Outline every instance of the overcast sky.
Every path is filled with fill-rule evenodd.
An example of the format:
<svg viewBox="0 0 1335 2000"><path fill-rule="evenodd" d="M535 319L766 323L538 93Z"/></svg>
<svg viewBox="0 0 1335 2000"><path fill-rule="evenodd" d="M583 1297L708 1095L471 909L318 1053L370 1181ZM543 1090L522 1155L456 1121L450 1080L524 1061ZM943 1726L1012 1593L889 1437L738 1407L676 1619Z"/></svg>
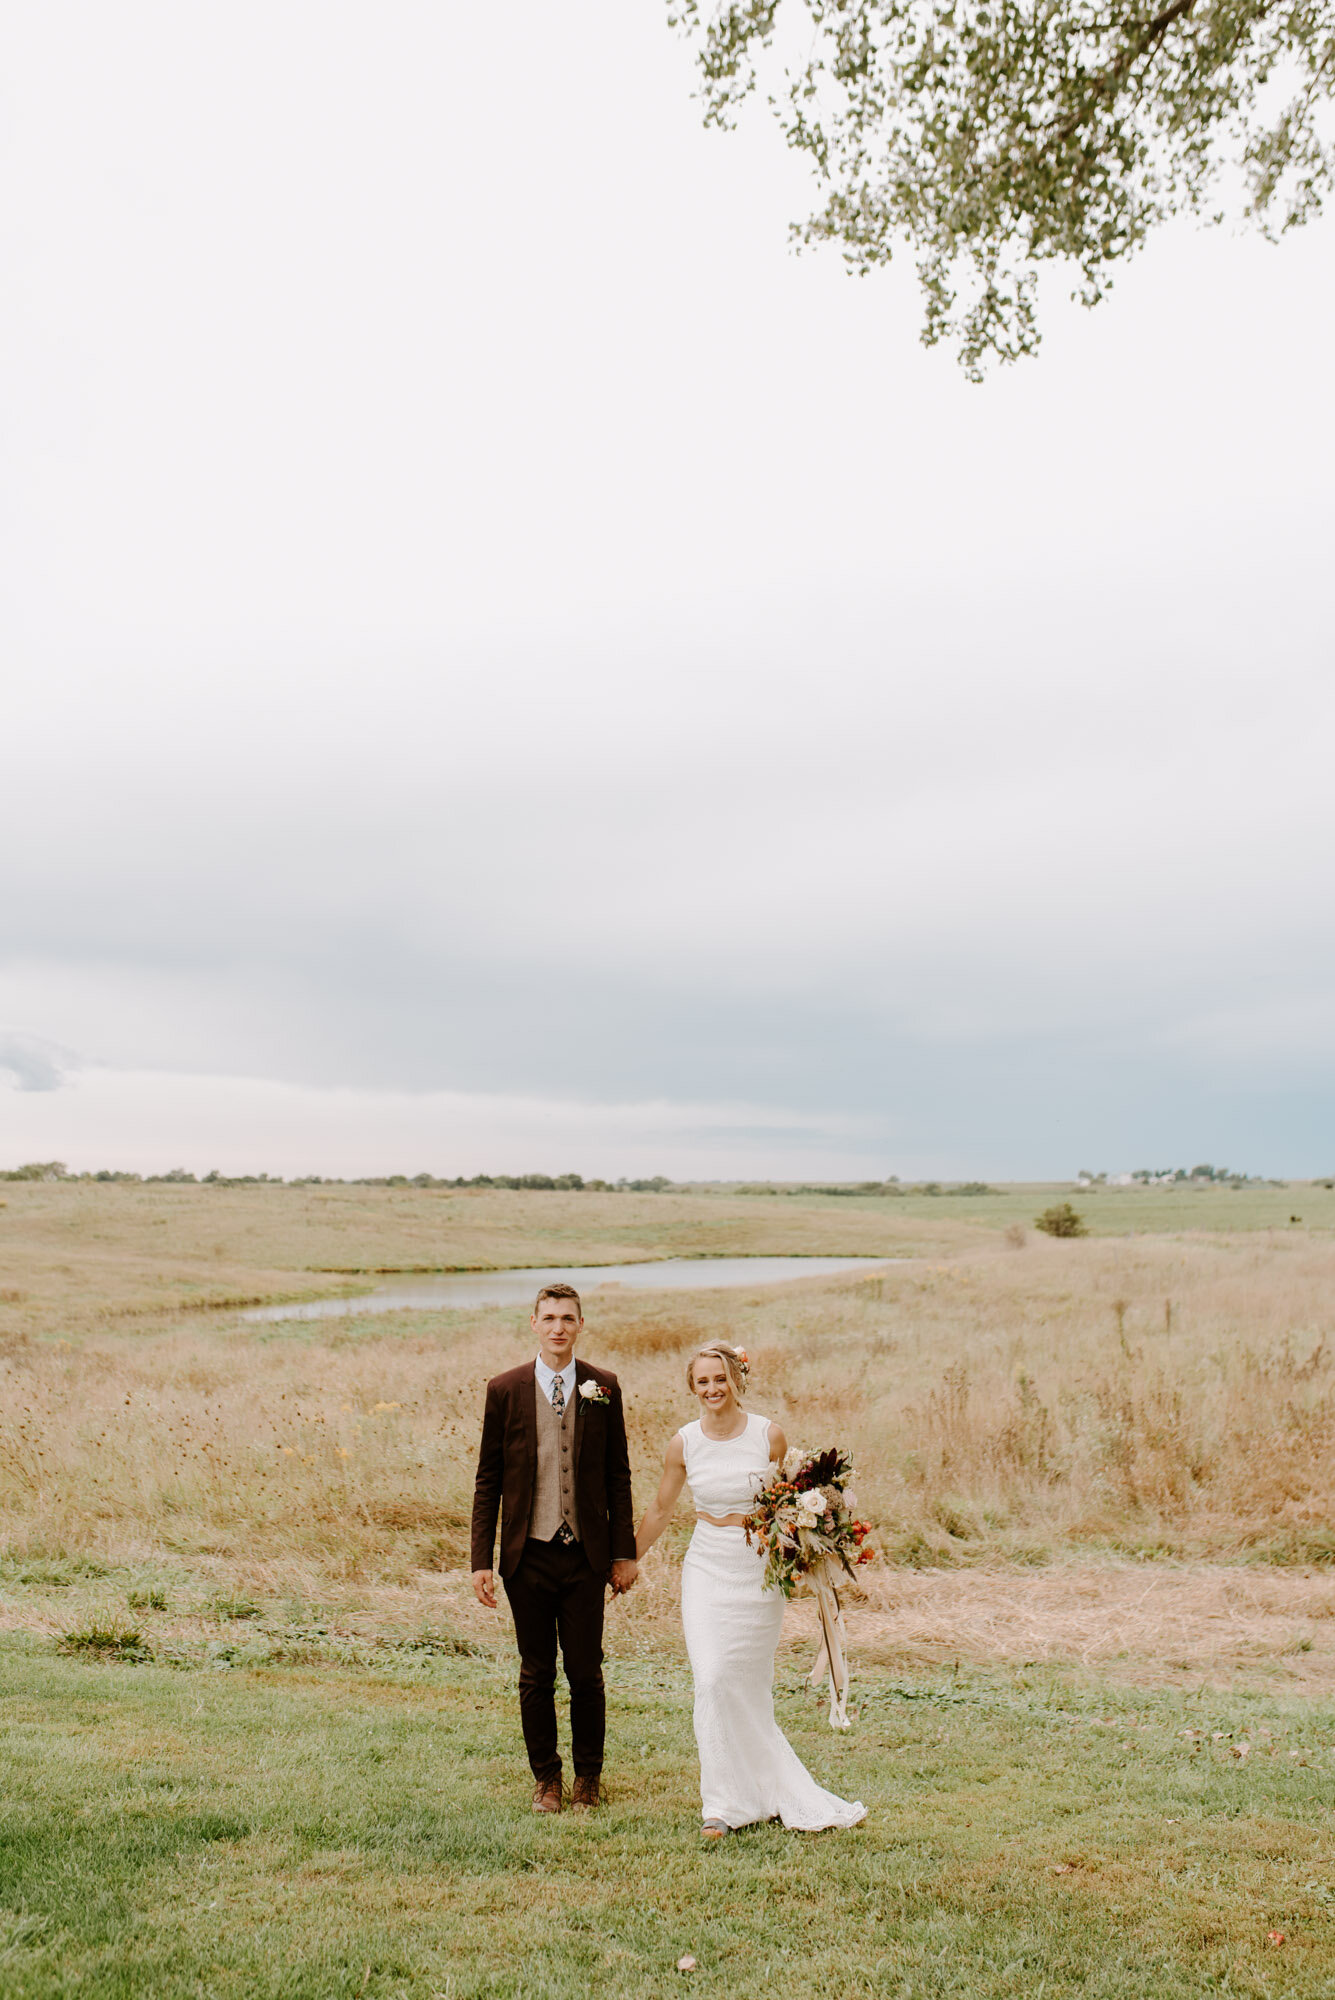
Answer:
<svg viewBox="0 0 1335 2000"><path fill-rule="evenodd" d="M1332 225L1271 245L1227 232L1166 234L1090 315L1047 286L1042 357L970 386L948 353L921 349L911 264L852 281L834 254L789 252L808 183L760 112L739 135L705 133L662 0L538 0L491 11L444 0L234 0L226 8L27 0L8 9L0 66L4 326L0 797L0 1160L200 1170L1034 1176L1205 1160L1278 1175L1335 1170L1335 680L1331 679Z"/></svg>

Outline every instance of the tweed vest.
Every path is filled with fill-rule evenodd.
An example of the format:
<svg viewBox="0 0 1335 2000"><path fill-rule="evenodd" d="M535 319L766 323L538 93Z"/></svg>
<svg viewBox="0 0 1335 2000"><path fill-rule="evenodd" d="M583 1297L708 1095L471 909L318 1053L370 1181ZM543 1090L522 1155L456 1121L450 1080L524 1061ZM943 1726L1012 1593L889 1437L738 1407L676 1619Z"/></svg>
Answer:
<svg viewBox="0 0 1335 2000"><path fill-rule="evenodd" d="M576 1393L570 1395L560 1420L539 1385L536 1392L537 1466L528 1531L530 1538L549 1542L565 1524L578 1540L580 1534L574 1466L575 1453Z"/></svg>

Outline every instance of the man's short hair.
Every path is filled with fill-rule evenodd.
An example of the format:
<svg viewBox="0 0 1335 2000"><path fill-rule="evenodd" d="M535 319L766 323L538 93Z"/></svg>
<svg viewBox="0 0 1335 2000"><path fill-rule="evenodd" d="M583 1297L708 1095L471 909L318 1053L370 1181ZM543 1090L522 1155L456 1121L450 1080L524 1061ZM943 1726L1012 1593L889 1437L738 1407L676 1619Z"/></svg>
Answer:
<svg viewBox="0 0 1335 2000"><path fill-rule="evenodd" d="M579 1293L570 1285L558 1282L544 1287L538 1292L534 1307L534 1315L536 1316L544 1299L572 1300L574 1303L577 1314L582 1320L582 1306Z"/></svg>

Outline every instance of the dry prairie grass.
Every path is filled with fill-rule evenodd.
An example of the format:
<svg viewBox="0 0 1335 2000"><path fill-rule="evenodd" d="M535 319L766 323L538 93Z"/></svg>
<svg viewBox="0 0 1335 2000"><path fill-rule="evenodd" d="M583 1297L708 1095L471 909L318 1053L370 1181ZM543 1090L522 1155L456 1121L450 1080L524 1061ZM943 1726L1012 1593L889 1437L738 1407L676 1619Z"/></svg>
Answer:
<svg viewBox="0 0 1335 2000"><path fill-rule="evenodd" d="M603 1293L590 1299L586 1351L617 1369L625 1386L638 1502L648 1499L667 1436L690 1415L681 1362L694 1343L727 1331L753 1355L754 1405L780 1417L798 1442L837 1437L856 1448L864 1509L880 1524L887 1565L855 1614L869 1641L890 1656L1109 1659L1128 1651L1143 1668L1212 1673L1211 1661L1248 1659L1235 1605L1221 1626L1221 1564L1268 1562L1271 1596L1255 1609L1257 1654L1308 1676L1327 1672L1327 1626L1306 1630L1328 1583L1297 1573L1335 1563L1335 1247L1295 1234L1040 1242L1013 1251L972 1233L952 1261L893 1266L876 1276L694 1295ZM255 1327L220 1312L43 1339L17 1333L0 1356L0 1549L9 1583L3 1618L48 1627L82 1603L105 1609L157 1580L173 1606L161 1629L217 1629L218 1601L331 1606L348 1629L414 1629L438 1613L477 1635L463 1574L477 1426L485 1377L529 1351L524 1314L503 1308ZM632 1601L617 1611L619 1644L675 1644L676 1565L690 1525L684 1508ZM1145 1609L1128 1623L1125 1594L1135 1588Z"/></svg>
<svg viewBox="0 0 1335 2000"><path fill-rule="evenodd" d="M1096 1564L1070 1562L1035 1573L991 1568L943 1573L884 1571L870 1579L863 1602L852 1615L858 1661L910 1671L962 1662L1017 1668L1076 1667L1098 1675L1143 1684L1243 1686L1329 1696L1335 1689L1335 1577L1328 1572L1196 1564L1106 1562Z"/></svg>
<svg viewBox="0 0 1335 2000"><path fill-rule="evenodd" d="M398 1188L7 1183L0 1195L0 1334L87 1331L132 1321L163 1325L186 1311L358 1290L384 1270L482 1269L565 1263L588 1265L682 1256L787 1254L956 1257L971 1248L996 1248L1003 1231L1022 1237L1035 1212L1064 1188L1011 1187L985 1197L839 1198L737 1195L730 1192L651 1195ZM1290 1189L1111 1190L1079 1198L1094 1234L1131 1236L1195 1229L1229 1234L1288 1228L1290 1213L1301 1211L1303 1236L1335 1230L1335 1189L1310 1184Z"/></svg>
<svg viewBox="0 0 1335 2000"><path fill-rule="evenodd" d="M0 1335L83 1332L131 1321L163 1325L185 1312L358 1291L384 1271L461 1270L632 1262L679 1256L798 1254L886 1256L953 1252L988 1233L943 1213L911 1218L894 1203L799 1202L783 1198L370 1188L9 1183L0 1202Z"/></svg>
<svg viewBox="0 0 1335 2000"><path fill-rule="evenodd" d="M1331 1294L1335 1249L1309 1239L1258 1235L1240 1239L1157 1239L1033 1245L1021 1253L887 1275L867 1315L884 1323L867 1334L866 1423L895 1443L875 1460L874 1482L882 1517L898 1523L907 1559L957 1560L973 1546L1100 1542L1135 1554L1267 1552L1280 1559L1335 1561L1335 1342ZM833 1371L839 1393L859 1369L850 1353L850 1369ZM805 1378L818 1404L829 1376L812 1382L809 1360Z"/></svg>

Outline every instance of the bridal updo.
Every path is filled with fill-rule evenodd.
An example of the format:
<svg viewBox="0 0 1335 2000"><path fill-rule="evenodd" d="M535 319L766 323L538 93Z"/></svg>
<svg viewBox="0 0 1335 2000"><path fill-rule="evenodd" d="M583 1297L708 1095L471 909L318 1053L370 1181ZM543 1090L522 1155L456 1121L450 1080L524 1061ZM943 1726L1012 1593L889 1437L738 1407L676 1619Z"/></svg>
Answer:
<svg viewBox="0 0 1335 2000"><path fill-rule="evenodd" d="M694 1392L694 1368L699 1359L709 1357L723 1361L734 1394L741 1402L750 1368L746 1351L725 1341L714 1341L696 1350L687 1364L687 1388Z"/></svg>

